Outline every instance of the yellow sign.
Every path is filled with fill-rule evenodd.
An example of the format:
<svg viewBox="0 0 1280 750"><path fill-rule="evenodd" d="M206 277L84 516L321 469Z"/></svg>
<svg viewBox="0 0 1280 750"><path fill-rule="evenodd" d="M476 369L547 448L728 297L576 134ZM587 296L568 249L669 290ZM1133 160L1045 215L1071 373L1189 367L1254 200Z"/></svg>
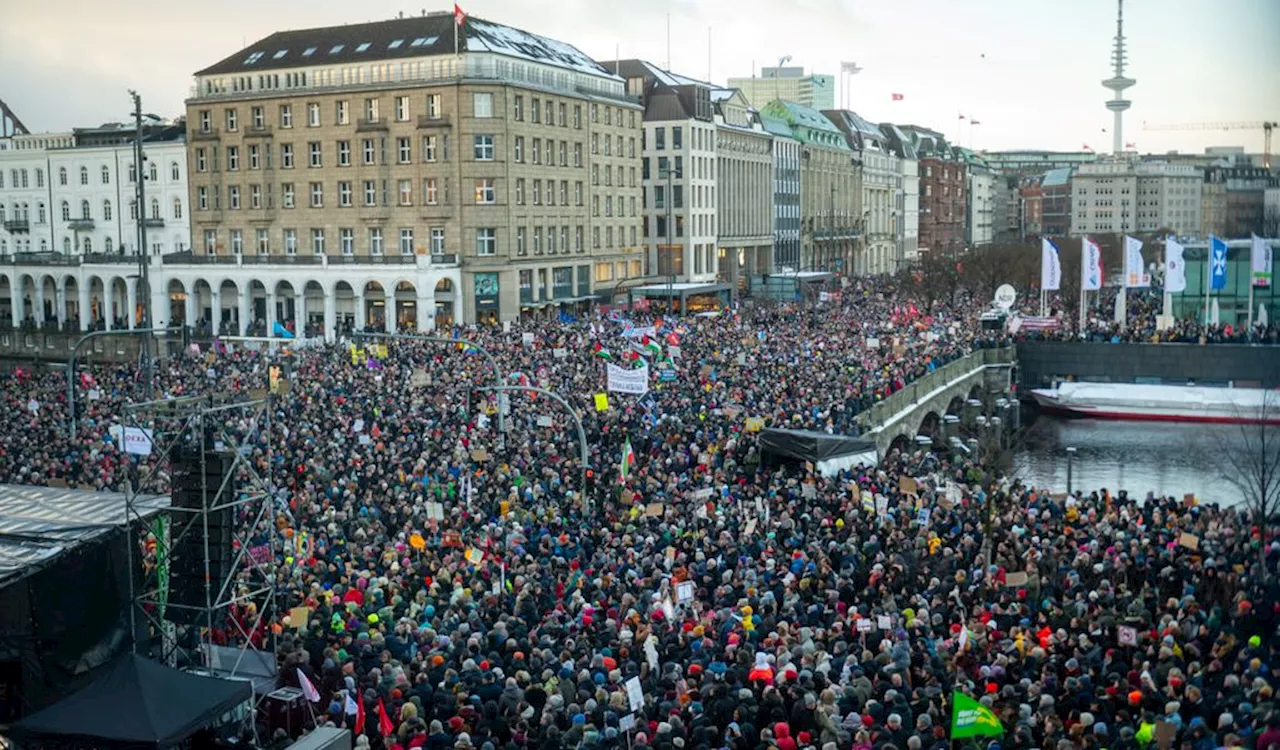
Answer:
<svg viewBox="0 0 1280 750"><path fill-rule="evenodd" d="M594 395L594 401L595 407L598 412L604 412L609 410L609 402L607 393L599 393Z"/></svg>
<svg viewBox="0 0 1280 750"><path fill-rule="evenodd" d="M425 549L426 543L422 535L418 533L414 533L409 538L409 542L410 546L419 551L423 551Z"/></svg>
<svg viewBox="0 0 1280 750"><path fill-rule="evenodd" d="M764 426L764 418L760 417L747 417L745 424L745 432L759 432L763 430Z"/></svg>

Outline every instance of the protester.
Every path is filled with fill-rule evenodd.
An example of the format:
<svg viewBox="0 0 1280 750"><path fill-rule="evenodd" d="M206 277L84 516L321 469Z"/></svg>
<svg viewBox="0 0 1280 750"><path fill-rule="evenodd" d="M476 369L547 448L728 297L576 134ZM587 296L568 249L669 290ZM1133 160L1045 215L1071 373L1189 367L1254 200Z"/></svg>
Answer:
<svg viewBox="0 0 1280 750"><path fill-rule="evenodd" d="M998 718L1000 737L956 740L955 746L1137 748L1172 728L1179 746L1280 746L1274 670L1280 665L1275 586L1280 550L1274 528L1252 526L1239 510L1101 490L1068 498L1025 485L969 460L894 447L877 465L823 478L809 467L768 462L747 423L856 434L859 414L926 373L977 348L1004 343L979 329L980 301L926 305L892 282L850 284L839 302L758 306L713 316L658 319L638 313L452 331L495 356L503 382L544 387L562 395L582 417L592 474L584 496L574 423L554 400L512 394L504 447L497 438L499 398L468 390L494 381L486 358L463 345L393 342L382 352L369 342L298 349L290 358L243 350L187 353L162 365L154 386L166 398L267 388L269 363L286 366L289 386L260 418L236 414L225 426L279 502L279 545L265 562L281 583L281 604L255 640L274 632L284 680L317 688L320 721L353 728L357 747L390 748L940 748L949 746L954 691L969 695ZM66 433L65 381L53 373L25 372L5 380L0 481L120 489L161 458L125 456L114 433L124 404L142 399L136 368L100 367L77 386L85 407L74 441ZM606 391L605 363L652 368L644 397ZM308 607L306 624L292 622L293 607ZM151 418L162 435L172 423Z"/></svg>

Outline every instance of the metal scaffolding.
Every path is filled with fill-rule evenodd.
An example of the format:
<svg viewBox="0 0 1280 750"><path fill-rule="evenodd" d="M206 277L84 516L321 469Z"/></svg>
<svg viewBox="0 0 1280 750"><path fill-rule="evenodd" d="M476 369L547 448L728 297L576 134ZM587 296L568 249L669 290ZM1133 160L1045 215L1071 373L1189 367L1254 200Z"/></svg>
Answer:
<svg viewBox="0 0 1280 750"><path fill-rule="evenodd" d="M275 519L283 504L250 461L257 438L269 433L272 397L264 389L244 396L218 395L165 399L124 406L122 440L140 440L150 444L150 456L134 455L133 478L125 489L128 525L140 538L130 540L130 622L135 650L175 666L201 666L218 676L242 676L250 664L274 663L275 639L269 625L277 619L275 561L281 548ZM140 500L148 494L170 494L183 452L199 465L199 507L179 507L176 496L167 514L146 524ZM173 602L170 589L171 553L187 540L202 545L203 576L179 584L200 586L194 604ZM218 513L230 515L230 561L221 577L213 576L216 541L210 539L211 518ZM210 483L209 462L225 461L226 471L219 484ZM238 437L226 425L246 421L250 430ZM245 660L249 651L265 652L258 658Z"/></svg>

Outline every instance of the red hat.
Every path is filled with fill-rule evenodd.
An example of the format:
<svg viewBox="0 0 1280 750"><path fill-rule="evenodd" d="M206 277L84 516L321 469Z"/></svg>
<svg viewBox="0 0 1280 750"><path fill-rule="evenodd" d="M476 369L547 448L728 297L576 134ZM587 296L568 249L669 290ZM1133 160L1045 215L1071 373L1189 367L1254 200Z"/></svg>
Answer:
<svg viewBox="0 0 1280 750"><path fill-rule="evenodd" d="M455 716L449 719L448 724L452 731L456 732L462 729L464 722L460 716Z"/></svg>
<svg viewBox="0 0 1280 750"><path fill-rule="evenodd" d="M482 660L479 665L481 669L486 671L490 669L490 664L488 660Z"/></svg>
<svg viewBox="0 0 1280 750"><path fill-rule="evenodd" d="M993 694L997 693L999 688L997 684L993 682L986 683L986 692L989 694Z"/></svg>
<svg viewBox="0 0 1280 750"><path fill-rule="evenodd" d="M701 664L692 664L688 669L688 674L691 676L696 676L701 674L703 670Z"/></svg>
<svg viewBox="0 0 1280 750"><path fill-rule="evenodd" d="M1142 700L1142 695L1141 691L1135 690L1128 693L1128 701L1130 705L1136 706L1140 704Z"/></svg>
<svg viewBox="0 0 1280 750"><path fill-rule="evenodd" d="M802 731L798 734L797 738L800 744L804 745L809 743L811 738L810 733L806 731Z"/></svg>
<svg viewBox="0 0 1280 750"><path fill-rule="evenodd" d="M861 718L862 723L864 726L869 728L873 725L874 721L873 717L869 714L863 714Z"/></svg>

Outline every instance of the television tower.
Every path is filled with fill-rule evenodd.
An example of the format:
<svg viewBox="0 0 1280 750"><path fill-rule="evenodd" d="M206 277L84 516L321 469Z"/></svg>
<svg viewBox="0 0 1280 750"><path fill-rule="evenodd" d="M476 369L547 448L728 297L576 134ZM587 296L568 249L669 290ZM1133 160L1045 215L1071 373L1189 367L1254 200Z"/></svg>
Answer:
<svg viewBox="0 0 1280 750"><path fill-rule="evenodd" d="M1123 28L1123 0L1118 0L1118 14L1112 56L1113 66L1113 77L1102 82L1103 86L1113 92L1113 98L1106 103L1107 108L1114 113L1113 134L1113 154L1120 155L1123 151L1124 143L1122 130L1123 112L1131 107L1131 102L1124 98L1124 90L1135 85L1136 81L1125 76L1126 50Z"/></svg>

